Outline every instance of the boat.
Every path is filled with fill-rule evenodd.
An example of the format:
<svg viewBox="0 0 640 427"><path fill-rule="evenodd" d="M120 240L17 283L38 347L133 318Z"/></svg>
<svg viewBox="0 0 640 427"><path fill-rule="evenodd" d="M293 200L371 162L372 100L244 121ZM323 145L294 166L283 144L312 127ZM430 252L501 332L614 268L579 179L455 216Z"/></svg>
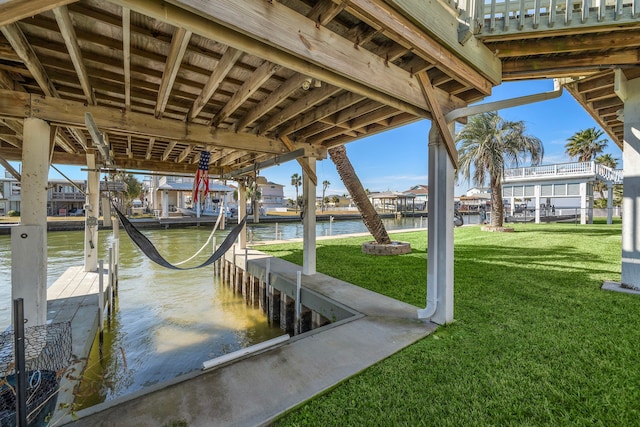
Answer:
<svg viewBox="0 0 640 427"><path fill-rule="evenodd" d="M27 424L30 426L46 426L48 420L55 410L57 400L59 384L59 380L55 371L49 370L33 370L27 372ZM4 377L0 377L0 427L13 427L17 425L16 414L16 382L15 373Z"/></svg>

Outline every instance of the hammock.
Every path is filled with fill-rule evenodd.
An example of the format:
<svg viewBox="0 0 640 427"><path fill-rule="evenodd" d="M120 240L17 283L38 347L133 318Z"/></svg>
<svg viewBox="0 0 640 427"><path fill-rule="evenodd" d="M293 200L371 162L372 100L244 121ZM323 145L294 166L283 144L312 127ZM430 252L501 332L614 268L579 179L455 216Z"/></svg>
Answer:
<svg viewBox="0 0 640 427"><path fill-rule="evenodd" d="M182 268L174 265L167 261L158 251L151 241L134 226L123 213L118 210L116 206L112 205L120 220L125 230L132 240L148 258L159 265L170 269L179 270L189 270L204 267L209 265L221 258L231 247L245 225L246 217L237 225L233 228L215 252L206 260L198 266Z"/></svg>

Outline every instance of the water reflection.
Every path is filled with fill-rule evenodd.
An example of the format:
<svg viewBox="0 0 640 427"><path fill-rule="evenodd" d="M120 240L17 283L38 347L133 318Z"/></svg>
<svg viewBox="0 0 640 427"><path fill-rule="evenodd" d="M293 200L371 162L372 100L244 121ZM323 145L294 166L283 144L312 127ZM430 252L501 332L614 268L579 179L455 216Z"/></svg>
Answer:
<svg viewBox="0 0 640 427"><path fill-rule="evenodd" d="M78 409L120 396L200 368L203 361L282 335L281 329L270 326L261 310L246 305L243 300L214 276L212 267L185 271L168 270L155 264L142 255L126 234L122 233L120 251L120 267L119 297L113 320L105 331L103 348L94 343L83 382L77 394ZM188 258L206 242L211 231L210 227L180 229L150 230L143 231L168 261L176 263ZM68 267L83 264L83 231L48 233L48 285L52 284ZM2 235L0 239L0 311L0 328L5 329L10 323L11 273L10 236ZM364 232L366 229L360 220L317 223L317 236ZM384 219L385 226L388 230L426 227L426 218ZM250 236L253 241L275 239L275 224L249 224ZM302 238L302 222L278 224L279 239ZM111 235L110 231L100 231L99 257L107 261ZM199 265L211 251L206 251L188 264ZM217 232L217 241L221 242L227 232Z"/></svg>

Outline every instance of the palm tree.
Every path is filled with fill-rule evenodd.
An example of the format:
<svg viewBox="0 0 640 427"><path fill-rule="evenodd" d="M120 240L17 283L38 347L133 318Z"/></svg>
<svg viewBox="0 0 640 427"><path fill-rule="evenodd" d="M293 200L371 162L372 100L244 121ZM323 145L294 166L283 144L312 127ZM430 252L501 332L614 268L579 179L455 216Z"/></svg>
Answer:
<svg viewBox="0 0 640 427"><path fill-rule="evenodd" d="M364 188L347 156L345 146L337 146L328 150L331 159L336 166L337 171L350 194L353 201L362 216L363 222L375 240L379 244L391 244L391 241L382 222L380 217L368 198Z"/></svg>
<svg viewBox="0 0 640 427"><path fill-rule="evenodd" d="M323 186L322 197L321 211L324 212L325 204L325 197L326 189L329 187L330 183L328 180L324 180L322 183Z"/></svg>
<svg viewBox="0 0 640 427"><path fill-rule="evenodd" d="M296 199L295 197L296 202L295 204L296 214L298 211L298 199L299 201L298 192L298 187L301 186L302 182L302 178L301 177L298 173L294 173L291 177L291 185L295 186L296 194Z"/></svg>
<svg viewBox="0 0 640 427"><path fill-rule="evenodd" d="M604 132L594 127L579 131L569 138L567 143L565 146L565 153L572 158L576 158L581 162L585 162L593 160L602 152L607 145L608 141L607 139L600 139Z"/></svg>
<svg viewBox="0 0 640 427"><path fill-rule="evenodd" d="M459 171L465 180L471 181L480 186L485 185L488 177L491 193L492 213L490 226L495 227L502 227L504 210L502 195L502 179L505 167L516 167L530 157L532 165L539 164L545 151L539 138L525 134L525 125L523 121L507 121L503 119L495 112L488 112L471 117L467 124L457 135L459 159Z"/></svg>

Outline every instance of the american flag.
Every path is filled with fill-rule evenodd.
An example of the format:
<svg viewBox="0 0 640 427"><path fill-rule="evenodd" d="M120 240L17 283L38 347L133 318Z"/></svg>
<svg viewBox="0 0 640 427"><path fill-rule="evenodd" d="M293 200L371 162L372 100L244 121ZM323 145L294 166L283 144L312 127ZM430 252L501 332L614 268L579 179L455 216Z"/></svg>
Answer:
<svg viewBox="0 0 640 427"><path fill-rule="evenodd" d="M193 201L197 203L201 187L203 191L203 198L206 198L209 192L209 178L208 174L210 157L210 152L206 151L201 151L198 169L196 173L194 181L193 194Z"/></svg>

